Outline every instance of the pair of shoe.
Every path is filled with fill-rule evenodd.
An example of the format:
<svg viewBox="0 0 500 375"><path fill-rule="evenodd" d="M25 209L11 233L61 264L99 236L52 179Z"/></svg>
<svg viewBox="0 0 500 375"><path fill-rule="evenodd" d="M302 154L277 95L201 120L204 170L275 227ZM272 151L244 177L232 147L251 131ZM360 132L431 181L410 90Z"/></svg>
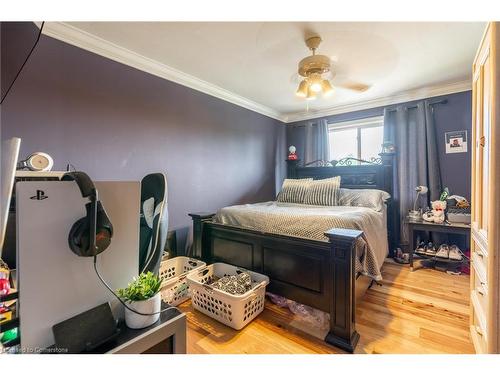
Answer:
<svg viewBox="0 0 500 375"><path fill-rule="evenodd" d="M415 250L415 253L423 255L434 256L437 254L436 249L433 243L432 242L428 242L426 245L422 240Z"/></svg>
<svg viewBox="0 0 500 375"><path fill-rule="evenodd" d="M438 252L436 253L436 257L442 258L445 259L449 259L458 261L462 260L462 253L460 249L456 245L452 245L450 246L446 244L442 244L439 248Z"/></svg>

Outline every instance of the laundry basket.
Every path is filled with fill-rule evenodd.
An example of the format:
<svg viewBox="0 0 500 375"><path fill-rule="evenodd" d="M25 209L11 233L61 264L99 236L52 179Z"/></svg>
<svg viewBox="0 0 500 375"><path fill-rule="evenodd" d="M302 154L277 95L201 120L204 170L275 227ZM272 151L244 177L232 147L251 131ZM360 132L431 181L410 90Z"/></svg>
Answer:
<svg viewBox="0 0 500 375"><path fill-rule="evenodd" d="M161 297L164 302L174 306L176 306L189 299L189 287L186 278L187 274L190 272L206 266L205 262L187 257L180 256L170 259L162 260L159 272L159 276L164 279L161 286Z"/></svg>
<svg viewBox="0 0 500 375"><path fill-rule="evenodd" d="M264 310L266 286L270 283L267 276L230 265L222 263L215 263L206 267L190 273L187 277L189 285L192 295L191 300L194 308L228 326L239 331ZM217 280L225 276L237 275L242 272L246 272L251 275L252 283L252 289L241 295L233 295L221 290L216 289L210 285Z"/></svg>

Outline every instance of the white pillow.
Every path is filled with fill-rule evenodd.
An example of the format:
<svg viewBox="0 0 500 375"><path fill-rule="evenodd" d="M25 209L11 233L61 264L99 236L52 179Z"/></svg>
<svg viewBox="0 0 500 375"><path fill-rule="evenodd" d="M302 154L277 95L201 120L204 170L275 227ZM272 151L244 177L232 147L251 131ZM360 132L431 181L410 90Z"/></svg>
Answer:
<svg viewBox="0 0 500 375"><path fill-rule="evenodd" d="M385 202L391 197L390 194L384 191L375 189L354 189L340 188L339 199L338 205L343 206L356 206L365 207L373 209L377 211L382 211L384 208Z"/></svg>

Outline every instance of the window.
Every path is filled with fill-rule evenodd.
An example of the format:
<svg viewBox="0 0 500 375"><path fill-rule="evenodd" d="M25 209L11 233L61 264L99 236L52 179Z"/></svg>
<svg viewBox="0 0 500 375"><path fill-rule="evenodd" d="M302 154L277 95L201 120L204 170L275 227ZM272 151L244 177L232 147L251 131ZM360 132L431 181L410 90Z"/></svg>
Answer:
<svg viewBox="0 0 500 375"><path fill-rule="evenodd" d="M339 160L343 158L350 157L369 161L373 159L378 158L381 151L381 146L383 142L383 116L380 116L345 122L333 123L329 123L329 160Z"/></svg>

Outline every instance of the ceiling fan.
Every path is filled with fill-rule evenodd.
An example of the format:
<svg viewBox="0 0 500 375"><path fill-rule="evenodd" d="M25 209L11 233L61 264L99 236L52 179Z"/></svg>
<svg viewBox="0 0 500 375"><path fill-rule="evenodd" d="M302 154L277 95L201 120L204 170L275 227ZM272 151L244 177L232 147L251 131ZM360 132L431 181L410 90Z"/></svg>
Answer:
<svg viewBox="0 0 500 375"><path fill-rule="evenodd" d="M312 55L304 58L298 63L298 76L300 76L300 82L295 95L310 100L316 99L317 95L321 92L325 97L334 93L334 85L331 83L335 76L333 69L333 63L327 55L315 54L322 40L320 36L313 36L306 39L305 43L312 52ZM359 92L363 92L369 89L371 85L350 81L346 81L342 83L335 84L335 86Z"/></svg>

